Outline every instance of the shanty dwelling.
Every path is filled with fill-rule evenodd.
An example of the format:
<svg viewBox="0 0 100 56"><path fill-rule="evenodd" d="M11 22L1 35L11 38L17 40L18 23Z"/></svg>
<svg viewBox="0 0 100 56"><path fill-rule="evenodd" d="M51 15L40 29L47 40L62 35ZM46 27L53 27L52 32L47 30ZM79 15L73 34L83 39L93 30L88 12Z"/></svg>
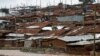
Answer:
<svg viewBox="0 0 100 56"><path fill-rule="evenodd" d="M4 47L16 47L16 43L17 39L5 39Z"/></svg>
<svg viewBox="0 0 100 56"><path fill-rule="evenodd" d="M3 34L3 33L0 32L0 40L2 38Z"/></svg>
<svg viewBox="0 0 100 56"><path fill-rule="evenodd" d="M23 47L24 46L24 42L25 36L24 34L14 33L10 33L6 35L7 37L5 40L5 47Z"/></svg>
<svg viewBox="0 0 100 56"><path fill-rule="evenodd" d="M71 43L67 45L68 52L66 52L70 54L83 55L89 55L93 53L91 53L93 50L93 44L94 44L93 40L91 41L80 41L75 43ZM100 39L98 40L96 40L96 53L98 49L99 51L100 49ZM72 50L74 51L71 51ZM76 53L76 51L77 51L77 52Z"/></svg>
<svg viewBox="0 0 100 56"><path fill-rule="evenodd" d="M28 38L27 40L25 40L25 44L24 47L40 47L41 46L41 47L50 47L52 45L54 48L63 48L64 49L66 47L66 43L64 41L57 39L60 36L65 32L69 30L69 28L68 29L63 29L64 28L64 26L55 26L57 28L53 29L54 27L50 26L43 27L40 32L38 32L38 34L32 36L31 34L28 34L28 35L31 35L31 37ZM31 28L31 27L28 27L28 28ZM32 27L32 28L35 28L35 27ZM27 45L27 43L30 43ZM57 38L54 37L57 37ZM36 26L37 27L37 26ZM26 33L27 34L27 33ZM41 42L41 43L40 43Z"/></svg>
<svg viewBox="0 0 100 56"><path fill-rule="evenodd" d="M4 42L5 40L4 39L0 39L0 47L4 47Z"/></svg>
<svg viewBox="0 0 100 56"><path fill-rule="evenodd" d="M68 44L66 44L66 50L68 51L65 51L69 54L80 55L90 55L90 53L93 49L93 42L94 36L92 35L85 35L81 36L66 36L61 38L57 38L64 41ZM96 34L96 40L95 38L96 42L96 43L100 43L100 35L98 34ZM77 52L76 53L76 51L77 51Z"/></svg>
<svg viewBox="0 0 100 56"><path fill-rule="evenodd" d="M52 26L47 26L42 28L42 31L39 32L39 35L50 36L63 36L66 32L70 31L70 30L69 26L67 29L65 26L61 25L54 25Z"/></svg>
<svg viewBox="0 0 100 56"><path fill-rule="evenodd" d="M26 22L41 22L42 21L40 16L30 16L24 15L26 16L21 17L23 16L19 17L16 17L16 21L17 23Z"/></svg>
<svg viewBox="0 0 100 56"><path fill-rule="evenodd" d="M56 38L56 36L51 37L53 36L43 36L42 37L40 36L35 37L33 36L31 37L25 41L25 43L24 47L35 47L48 48L52 48L52 47L56 49L61 49L65 50L66 46L66 42L63 41ZM28 44L28 45L27 46L27 44Z"/></svg>
<svg viewBox="0 0 100 56"><path fill-rule="evenodd" d="M4 29L5 28L9 25L9 21L5 20L0 20L0 29Z"/></svg>
<svg viewBox="0 0 100 56"><path fill-rule="evenodd" d="M60 16L62 17L57 17L57 21L62 22L64 22L71 21L69 22L73 21L82 22L84 18L82 17L84 16L78 15L72 15L70 16L62 16L64 17Z"/></svg>
<svg viewBox="0 0 100 56"><path fill-rule="evenodd" d="M53 45L57 48L60 48L61 45L57 43L60 42L63 44L64 42L58 39L54 38L51 37L53 37L61 35L63 33L69 29L64 30L66 29L62 29L65 27L63 26L54 26L56 27L55 31L52 26L46 26L44 27L43 27L39 33L35 36L36 35L31 36L30 38L25 41L25 45L23 46L27 47L39 47L37 46L41 45L41 47L50 47L48 46ZM29 43L30 43L29 46L26 44ZM38 43L41 42L41 44ZM29 27L28 26L28 28L29 28ZM33 27L32 26L32 28L33 28ZM33 42L33 43L32 44L32 42Z"/></svg>
<svg viewBox="0 0 100 56"><path fill-rule="evenodd" d="M47 21L45 22L39 23L33 24L35 25L26 26L25 28L17 29L18 34L19 33L22 33L29 36L37 35L41 30L41 28L45 27L46 26L51 25L51 23Z"/></svg>
<svg viewBox="0 0 100 56"><path fill-rule="evenodd" d="M8 20L0 20L0 39L2 39L7 38L4 36L8 33L13 31L14 30L10 30L11 26L10 21Z"/></svg>
<svg viewBox="0 0 100 56"><path fill-rule="evenodd" d="M33 44L34 46L35 44L33 40L25 40L24 43L24 47L27 48L31 48Z"/></svg>
<svg viewBox="0 0 100 56"><path fill-rule="evenodd" d="M43 47L47 48L47 47L51 48L52 47L59 50L62 50L70 54L78 54L82 55L85 54L89 54L93 47L89 48L90 47L93 43L93 37L94 39L93 35L83 35L81 36L35 36L29 37L26 41L25 39L24 47L38 47L43 48ZM96 35L96 40L99 41L99 37L100 37L99 35ZM81 44L74 46L76 45L71 45L74 43L79 43ZM89 42L89 44L87 43L85 42ZM77 49L77 53L76 51ZM91 43L92 41L92 44Z"/></svg>
<svg viewBox="0 0 100 56"><path fill-rule="evenodd" d="M6 16L6 13L0 11L0 17L5 16Z"/></svg>
<svg viewBox="0 0 100 56"><path fill-rule="evenodd" d="M42 43L44 40L45 38L45 40L51 38L48 36L33 36L31 37L26 40L25 39L25 43L24 47L43 47ZM46 44L48 45L45 45L45 47L46 47L50 44ZM48 43L48 41L46 42ZM28 44L28 45L27 46L27 44Z"/></svg>
<svg viewBox="0 0 100 56"><path fill-rule="evenodd" d="M5 39L7 37L5 35L13 31L10 30L7 30L3 29L5 30L1 29L0 32L0 39Z"/></svg>

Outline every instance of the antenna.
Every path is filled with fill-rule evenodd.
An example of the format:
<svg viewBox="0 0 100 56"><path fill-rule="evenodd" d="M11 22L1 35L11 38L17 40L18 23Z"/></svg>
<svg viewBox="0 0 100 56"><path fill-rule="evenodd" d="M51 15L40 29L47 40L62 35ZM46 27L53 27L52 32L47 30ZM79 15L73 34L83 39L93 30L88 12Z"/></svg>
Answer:
<svg viewBox="0 0 100 56"><path fill-rule="evenodd" d="M65 9L66 11L67 1L67 0L65 0Z"/></svg>
<svg viewBox="0 0 100 56"><path fill-rule="evenodd" d="M55 0L53 0L54 4L55 6Z"/></svg>
<svg viewBox="0 0 100 56"><path fill-rule="evenodd" d="M72 0L70 0L71 2L71 6L72 4Z"/></svg>
<svg viewBox="0 0 100 56"><path fill-rule="evenodd" d="M1 11L1 16L2 18L3 14ZM2 10L2 5L1 8Z"/></svg>
<svg viewBox="0 0 100 56"><path fill-rule="evenodd" d="M37 8L37 0L35 0L35 4L36 2L35 6L35 10L37 10L36 6Z"/></svg>
<svg viewBox="0 0 100 56"><path fill-rule="evenodd" d="M64 3L64 0L62 0L62 3Z"/></svg>
<svg viewBox="0 0 100 56"><path fill-rule="evenodd" d="M50 4L51 1L49 0L49 6L51 6L51 2Z"/></svg>
<svg viewBox="0 0 100 56"><path fill-rule="evenodd" d="M36 7L37 5L37 0L36 1Z"/></svg>
<svg viewBox="0 0 100 56"><path fill-rule="evenodd" d="M49 6L51 6L50 1L50 0L49 1L48 10L48 18L50 19L49 15L50 17L50 7Z"/></svg>
<svg viewBox="0 0 100 56"><path fill-rule="evenodd" d="M60 4L62 1L60 0Z"/></svg>
<svg viewBox="0 0 100 56"><path fill-rule="evenodd" d="M12 7L10 3L10 5L10 10Z"/></svg>
<svg viewBox="0 0 100 56"><path fill-rule="evenodd" d="M98 3L100 3L100 0L97 0Z"/></svg>
<svg viewBox="0 0 100 56"><path fill-rule="evenodd" d="M40 0L40 9L42 5L41 4L42 3L41 0Z"/></svg>
<svg viewBox="0 0 100 56"><path fill-rule="evenodd" d="M17 12L19 7L17 3Z"/></svg>

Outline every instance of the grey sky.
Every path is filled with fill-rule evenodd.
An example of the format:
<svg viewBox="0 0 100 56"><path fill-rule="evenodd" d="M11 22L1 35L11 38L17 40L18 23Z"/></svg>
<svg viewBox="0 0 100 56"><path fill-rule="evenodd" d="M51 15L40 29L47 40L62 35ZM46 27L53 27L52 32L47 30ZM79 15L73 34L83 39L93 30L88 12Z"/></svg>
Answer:
<svg viewBox="0 0 100 56"><path fill-rule="evenodd" d="M17 6L30 5L37 5L35 4L40 5L40 0L0 0L0 8L5 7L13 7ZM61 1L64 3L68 4L76 4L80 2L77 0L72 0L72 3L71 2L71 0L41 0L42 6L43 7L44 7L50 4L52 5L56 5ZM100 0L97 0L99 1L100 1ZM65 3L65 1L66 1L66 2Z"/></svg>

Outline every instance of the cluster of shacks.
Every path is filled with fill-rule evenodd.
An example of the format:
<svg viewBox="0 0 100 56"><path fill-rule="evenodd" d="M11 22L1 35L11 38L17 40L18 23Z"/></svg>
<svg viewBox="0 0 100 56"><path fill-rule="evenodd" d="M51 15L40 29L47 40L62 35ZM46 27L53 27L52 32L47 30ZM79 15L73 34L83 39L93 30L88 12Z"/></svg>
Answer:
<svg viewBox="0 0 100 56"><path fill-rule="evenodd" d="M33 47L37 47L42 48L51 47L59 49L62 49L68 53L75 54L89 54L93 49L93 43L94 37L93 33L95 32L96 48L98 50L100 50L100 7L99 7L100 5L96 4L95 5L91 4L88 5L92 10L89 9L89 10L86 14L84 18L82 16L81 18L85 19L83 20L76 19L78 18L78 16L82 15L82 9L81 5L78 5L68 6L68 8L63 8L61 3L59 6L52 6L52 11L49 13L51 13L50 15L46 8L41 9L41 13L37 13L37 11L33 13L17 16L1 17L0 18L0 19L9 21L7 25L9 26L8 28L5 24L1 27L0 32L0 47L29 47L27 48ZM97 11L96 16L98 18L94 19L93 7L92 9L92 7L96 5L97 6L96 13ZM70 20L70 18L74 18L75 16L75 20L73 19ZM63 18L66 18L62 20L59 20ZM95 27L93 26L95 23ZM0 23L1 25L1 22ZM4 26L6 27L3 27Z"/></svg>
<svg viewBox="0 0 100 56"><path fill-rule="evenodd" d="M38 48L51 48L60 49L66 52L66 53L75 54L88 54L86 55L90 54L90 53L93 49L93 43L94 45L93 39L94 41L94 36L90 34L88 35L73 36L33 36L27 37L23 34L13 33L9 33L7 36L6 34L7 38L5 39L1 39L0 42L0 46L3 47L18 47L31 48L35 48L33 47ZM100 34L96 34L95 37L96 37L95 41L96 39L96 50L100 50Z"/></svg>

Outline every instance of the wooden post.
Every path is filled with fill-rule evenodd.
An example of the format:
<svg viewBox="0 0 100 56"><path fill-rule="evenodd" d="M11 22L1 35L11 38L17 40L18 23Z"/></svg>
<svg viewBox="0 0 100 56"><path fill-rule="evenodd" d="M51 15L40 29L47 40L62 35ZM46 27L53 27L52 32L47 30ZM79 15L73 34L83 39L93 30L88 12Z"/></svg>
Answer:
<svg viewBox="0 0 100 56"><path fill-rule="evenodd" d="M96 36L95 38L95 33L96 21L96 6L95 4L94 11L94 35L93 33L94 37L94 41L93 50L93 56L96 56L96 52L95 54L96 48L95 40Z"/></svg>

